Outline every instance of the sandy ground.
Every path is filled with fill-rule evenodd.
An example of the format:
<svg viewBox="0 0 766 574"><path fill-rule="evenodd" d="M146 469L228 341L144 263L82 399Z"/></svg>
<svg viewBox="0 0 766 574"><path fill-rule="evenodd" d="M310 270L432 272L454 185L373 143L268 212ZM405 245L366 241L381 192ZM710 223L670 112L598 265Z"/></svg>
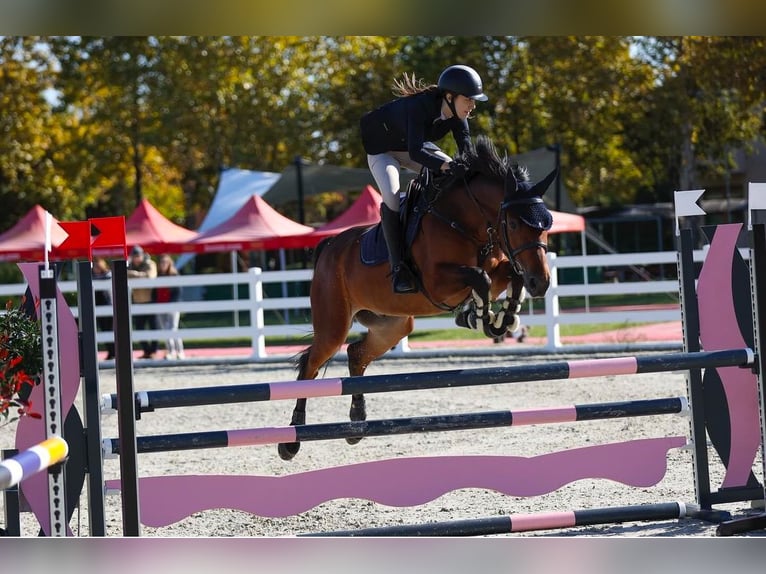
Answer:
<svg viewBox="0 0 766 574"><path fill-rule="evenodd" d="M490 455L533 456L566 449L639 438L689 434L689 419L678 414L613 420L365 438L360 444L351 447L343 440L305 442L296 459L286 462L279 458L274 445L147 454L139 455L139 475L212 474L279 476L329 467L390 458L444 455ZM290 537L306 533L407 524L416 524L527 513L677 501L694 503L695 495L691 455L687 450L670 450L666 477L652 488L632 488L607 480L580 480L546 496L519 498L481 489L466 489L446 494L422 506L395 508L360 499L341 499L327 502L299 515L285 518L265 518L227 509L199 512L167 528L142 527L143 537ZM681 372L371 394L367 395L368 419L489 411L679 396L686 396L686 376ZM293 400L163 410L144 414L136 426L139 435L288 425ZM134 374L136 391L291 380L296 376L287 359L273 363L251 364L193 362L135 367ZM419 372L555 361L583 356L511 356L507 353L472 355L454 353L434 357L381 359L368 369L368 374ZM510 536L695 537L714 536L716 525L693 518L649 523L629 523L521 533ZM309 399L307 423L338 422L347 419L350 396ZM119 494L107 497L107 535L123 535ZM88 536L87 504L84 497L70 524L76 534ZM101 393L115 392L115 372L109 368L101 372ZM103 437L117 437L117 416L103 417ZM748 501L719 507L739 517L751 512ZM323 377L347 376L344 363L333 360ZM118 459L105 460L105 478L119 478ZM23 516L23 535L35 535L31 514ZM12 444L8 428L0 429L0 444ZM720 480L721 468L713 466L712 478ZM766 531L755 531L747 536L765 536ZM755 472L761 474L759 460Z"/></svg>

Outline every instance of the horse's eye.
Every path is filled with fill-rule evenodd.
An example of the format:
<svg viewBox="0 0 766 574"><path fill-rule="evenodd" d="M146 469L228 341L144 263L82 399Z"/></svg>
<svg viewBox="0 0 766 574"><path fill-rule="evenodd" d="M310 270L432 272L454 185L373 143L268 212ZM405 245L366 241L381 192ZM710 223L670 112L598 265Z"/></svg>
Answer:
<svg viewBox="0 0 766 574"><path fill-rule="evenodd" d="M519 225L519 221L516 217L512 217L508 220L509 224L509 228L511 231L515 231L518 229Z"/></svg>

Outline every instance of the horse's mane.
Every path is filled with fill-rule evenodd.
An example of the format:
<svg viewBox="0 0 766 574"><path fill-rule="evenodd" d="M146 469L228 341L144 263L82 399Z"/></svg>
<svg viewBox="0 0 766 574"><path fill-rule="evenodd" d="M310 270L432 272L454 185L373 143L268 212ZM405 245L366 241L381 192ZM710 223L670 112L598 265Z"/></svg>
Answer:
<svg viewBox="0 0 766 574"><path fill-rule="evenodd" d="M506 152L501 156L492 139L484 135L479 135L471 148L466 149L459 159L467 164L472 172L478 172L500 183L504 182L510 169L518 181L529 181L529 174L526 167L513 163Z"/></svg>

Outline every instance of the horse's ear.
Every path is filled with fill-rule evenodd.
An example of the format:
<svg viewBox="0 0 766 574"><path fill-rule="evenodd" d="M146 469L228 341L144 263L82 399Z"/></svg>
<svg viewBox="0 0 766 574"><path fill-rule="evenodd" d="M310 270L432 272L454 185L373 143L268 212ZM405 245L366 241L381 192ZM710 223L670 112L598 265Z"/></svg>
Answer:
<svg viewBox="0 0 766 574"><path fill-rule="evenodd" d="M518 189L518 180L517 180L513 169L508 169L506 176L505 183L505 197L507 198L511 197L517 193Z"/></svg>
<svg viewBox="0 0 766 574"><path fill-rule="evenodd" d="M534 196L535 195L542 197L545 193L558 174L558 168L554 168L546 177L538 182L532 187L531 192Z"/></svg>

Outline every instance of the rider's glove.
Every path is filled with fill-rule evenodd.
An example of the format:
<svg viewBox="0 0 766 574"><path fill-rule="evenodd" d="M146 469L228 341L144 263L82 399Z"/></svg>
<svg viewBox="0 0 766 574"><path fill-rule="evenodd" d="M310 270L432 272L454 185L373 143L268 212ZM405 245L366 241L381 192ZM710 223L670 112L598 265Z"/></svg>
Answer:
<svg viewBox="0 0 766 574"><path fill-rule="evenodd" d="M461 162L457 161L451 161L448 165L447 173L451 176L457 178L464 177L467 172L467 166Z"/></svg>

